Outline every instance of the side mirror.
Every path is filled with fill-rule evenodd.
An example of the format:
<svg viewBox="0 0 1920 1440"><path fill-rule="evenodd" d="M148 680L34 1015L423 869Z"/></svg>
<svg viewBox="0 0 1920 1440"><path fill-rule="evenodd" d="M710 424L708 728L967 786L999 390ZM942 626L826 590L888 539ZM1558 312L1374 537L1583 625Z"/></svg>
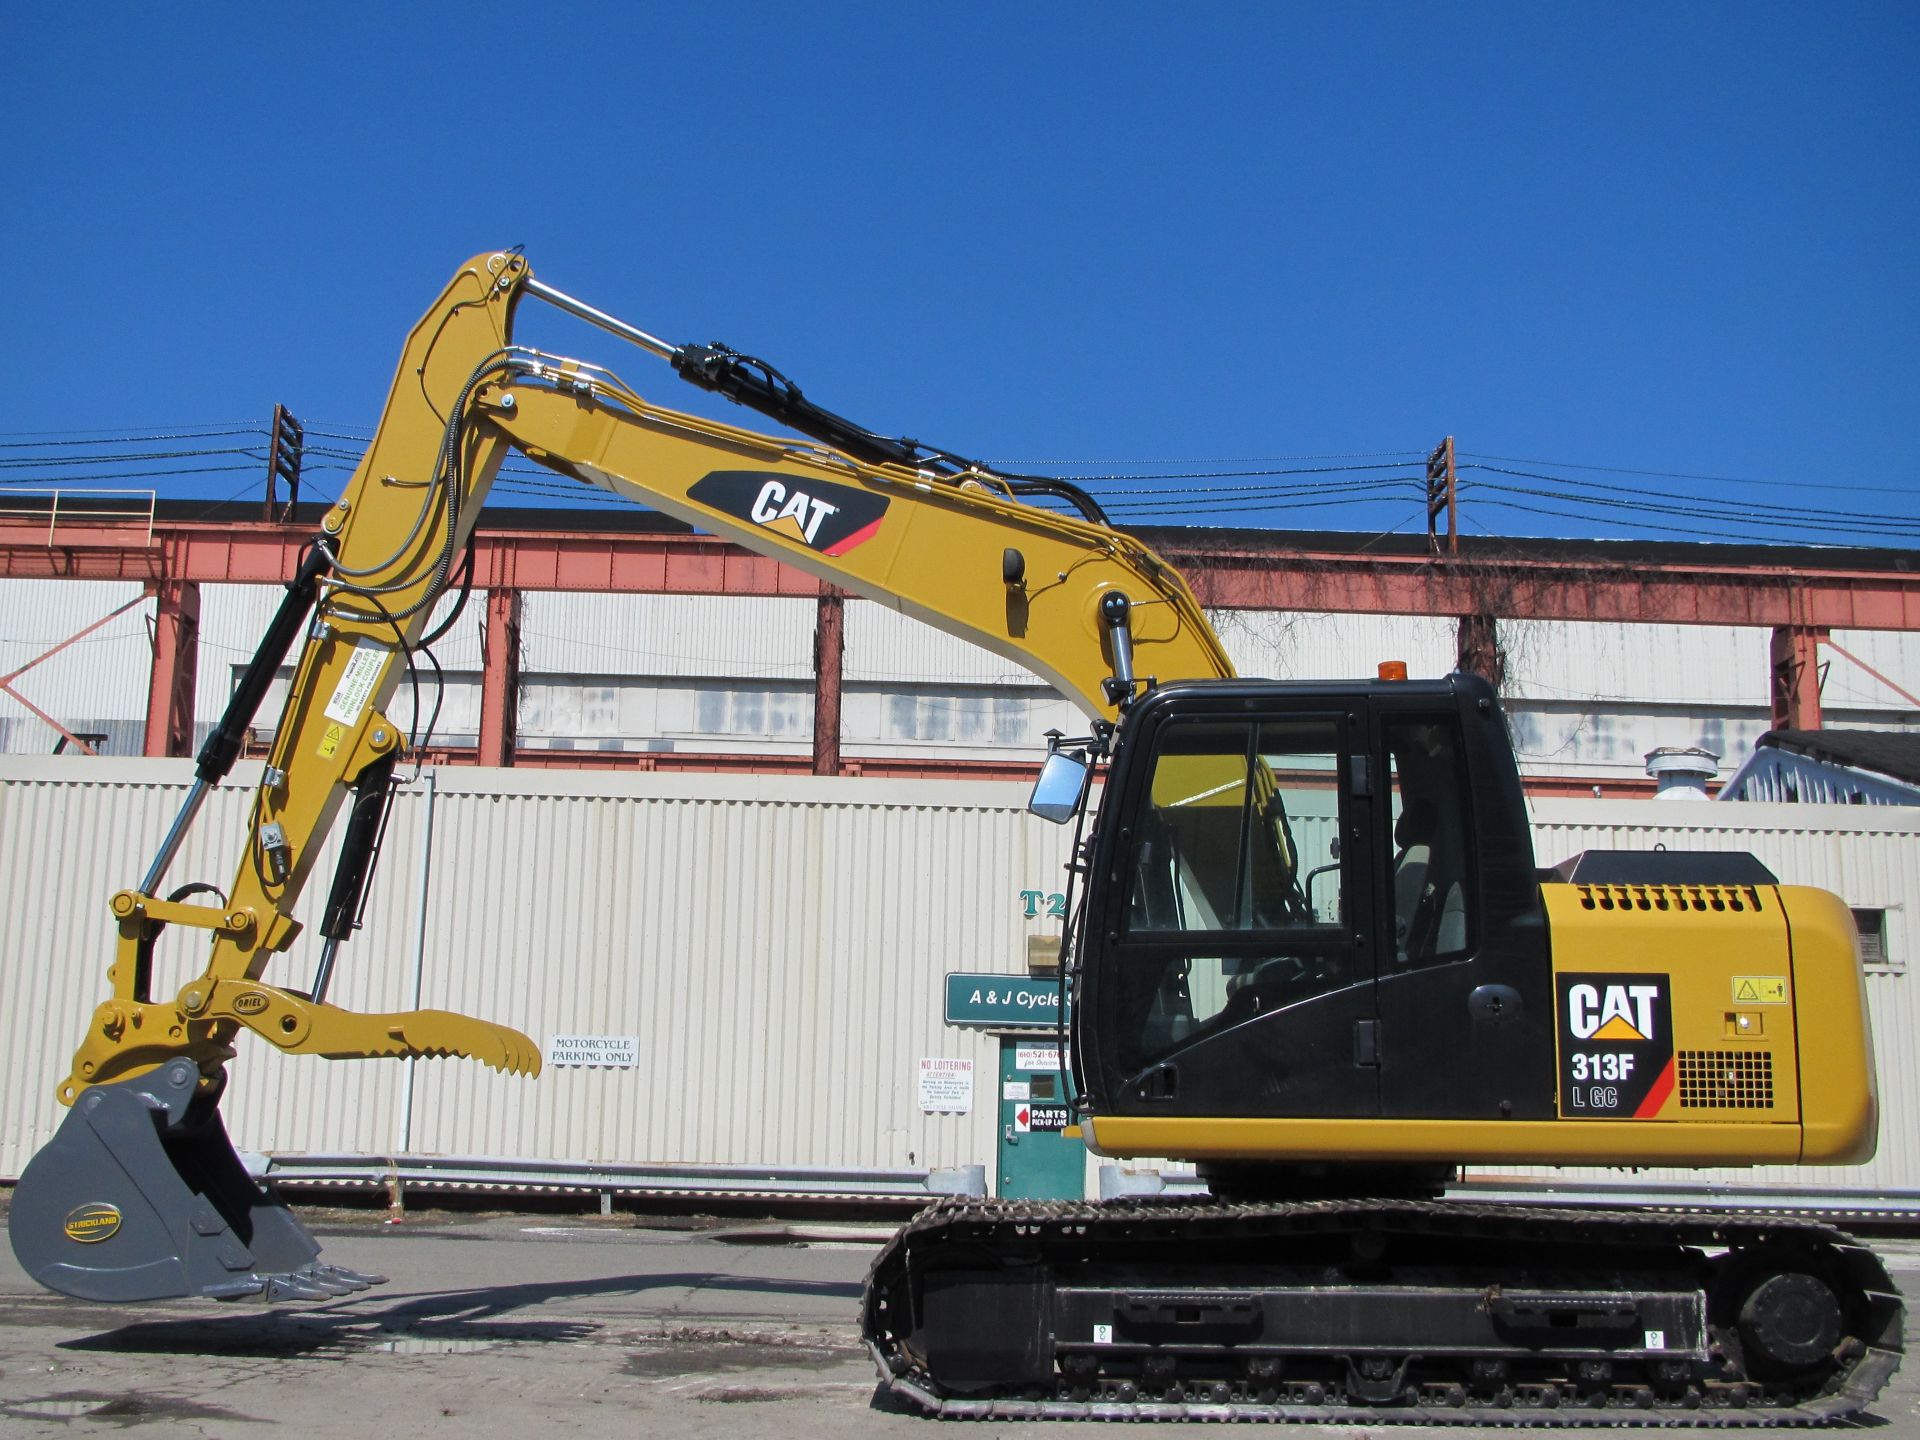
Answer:
<svg viewBox="0 0 1920 1440"><path fill-rule="evenodd" d="M1065 751L1055 751L1049 754L1035 783L1028 806L1032 814L1056 824L1065 824L1076 815L1087 788L1090 768L1084 759Z"/></svg>

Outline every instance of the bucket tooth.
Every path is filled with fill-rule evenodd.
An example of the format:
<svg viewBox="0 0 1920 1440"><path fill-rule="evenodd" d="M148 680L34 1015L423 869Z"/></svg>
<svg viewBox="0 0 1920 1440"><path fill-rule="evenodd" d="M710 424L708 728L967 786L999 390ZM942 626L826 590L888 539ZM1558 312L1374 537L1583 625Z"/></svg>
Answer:
<svg viewBox="0 0 1920 1440"><path fill-rule="evenodd" d="M281 1303L289 1301L316 1300L335 1298L340 1292L325 1287L299 1273L268 1276L263 1297L270 1303Z"/></svg>
<svg viewBox="0 0 1920 1440"><path fill-rule="evenodd" d="M203 1091L197 1064L177 1057L147 1074L93 1087L82 1094L50 1142L28 1164L14 1192L8 1224L15 1254L30 1277L50 1289L78 1298L115 1303L182 1297L233 1299L254 1295L294 1298L284 1280L314 1267L320 1246L278 1198L252 1180L234 1152L217 1108L224 1077ZM298 1298L325 1298L343 1291L304 1279Z"/></svg>
<svg viewBox="0 0 1920 1440"><path fill-rule="evenodd" d="M348 1291L357 1292L387 1283L388 1277L381 1275L367 1274L340 1267L317 1262L310 1268L327 1283L347 1286Z"/></svg>

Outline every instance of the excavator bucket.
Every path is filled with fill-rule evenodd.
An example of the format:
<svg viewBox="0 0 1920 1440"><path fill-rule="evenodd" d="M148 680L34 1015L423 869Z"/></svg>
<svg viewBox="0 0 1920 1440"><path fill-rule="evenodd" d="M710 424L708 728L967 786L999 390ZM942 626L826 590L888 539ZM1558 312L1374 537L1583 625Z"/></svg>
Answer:
<svg viewBox="0 0 1920 1440"><path fill-rule="evenodd" d="M363 1290L383 1280L318 1263L319 1245L279 1199L251 1178L233 1150L218 1111L219 1092L199 1093L197 1065L178 1058L145 1075L91 1088L82 1094L53 1138L28 1164L14 1193L8 1223L16 1256L31 1278L50 1289L81 1299L119 1303L178 1297L237 1298L256 1296L269 1301L324 1299Z"/></svg>

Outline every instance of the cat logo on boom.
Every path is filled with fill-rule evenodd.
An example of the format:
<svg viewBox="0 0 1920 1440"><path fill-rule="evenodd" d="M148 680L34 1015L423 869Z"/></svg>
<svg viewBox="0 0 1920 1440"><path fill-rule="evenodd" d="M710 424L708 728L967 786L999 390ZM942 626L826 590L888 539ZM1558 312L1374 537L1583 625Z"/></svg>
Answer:
<svg viewBox="0 0 1920 1440"><path fill-rule="evenodd" d="M890 503L887 498L855 487L819 479L759 471L718 471L709 473L688 489L688 498L759 528L779 534L826 555L841 556L872 539Z"/></svg>

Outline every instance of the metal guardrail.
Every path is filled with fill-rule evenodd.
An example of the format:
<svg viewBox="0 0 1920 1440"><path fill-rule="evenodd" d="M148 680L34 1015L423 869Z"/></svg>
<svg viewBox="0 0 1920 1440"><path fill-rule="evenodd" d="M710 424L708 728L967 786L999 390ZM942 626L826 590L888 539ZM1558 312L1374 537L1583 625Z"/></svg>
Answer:
<svg viewBox="0 0 1920 1440"><path fill-rule="evenodd" d="M983 1196L986 1192L984 1165L932 1170L906 1170L708 1165L611 1164L506 1158L405 1155L388 1158L354 1154L243 1154L249 1173L276 1186L383 1191L395 1197L410 1189L479 1194L509 1192L536 1194L677 1195L717 1198L780 1198L822 1200L925 1202L941 1195Z"/></svg>
<svg viewBox="0 0 1920 1440"><path fill-rule="evenodd" d="M1494 1201L1543 1206L1588 1206L1613 1209L1674 1210L1792 1215L1855 1223L1912 1223L1920 1220L1920 1191L1874 1191L1836 1187L1746 1185L1706 1182L1696 1184L1543 1179L1492 1175L1467 1178L1446 1188L1447 1197L1476 1202ZM1205 1184L1190 1174L1163 1175L1105 1165L1100 1170L1102 1199L1136 1196L1197 1197L1207 1194Z"/></svg>
<svg viewBox="0 0 1920 1440"><path fill-rule="evenodd" d="M1707 1181L1699 1184L1548 1180L1486 1175L1451 1186L1447 1194L1476 1200L1499 1200L1542 1205L1590 1205L1619 1208L1755 1212L1812 1216L1838 1220L1893 1222L1920 1220L1920 1191L1873 1191L1835 1187L1727 1184Z"/></svg>
<svg viewBox="0 0 1920 1440"><path fill-rule="evenodd" d="M140 524L144 529L143 545L152 546L158 493L153 490L121 489L8 489L0 490L0 519L21 520L37 525L44 522L48 549L64 543L87 543L76 540L60 541L59 526L64 518L70 527L88 523ZM137 500L118 507L90 503L76 510L71 502L84 497L143 497L143 502ZM128 543L123 533L117 532L110 544L124 548ZM44 497L32 505L12 503L24 497ZM62 503L68 504L63 516Z"/></svg>
<svg viewBox="0 0 1920 1440"><path fill-rule="evenodd" d="M983 1164L942 1170L871 1170L840 1168L707 1165L615 1164L484 1157L405 1155L389 1158L343 1153L243 1155L254 1177L285 1187L383 1192L397 1197L410 1189L472 1194L498 1193L681 1196L688 1197L923 1202L942 1195L985 1196L987 1189ZM1853 1222L1908 1223L1920 1220L1920 1191L1891 1192L1825 1187L1577 1181L1483 1175L1449 1186L1449 1196L1477 1201L1498 1200L1520 1204L1790 1214ZM1101 1166L1101 1198L1132 1196L1200 1197L1207 1192L1197 1178Z"/></svg>

